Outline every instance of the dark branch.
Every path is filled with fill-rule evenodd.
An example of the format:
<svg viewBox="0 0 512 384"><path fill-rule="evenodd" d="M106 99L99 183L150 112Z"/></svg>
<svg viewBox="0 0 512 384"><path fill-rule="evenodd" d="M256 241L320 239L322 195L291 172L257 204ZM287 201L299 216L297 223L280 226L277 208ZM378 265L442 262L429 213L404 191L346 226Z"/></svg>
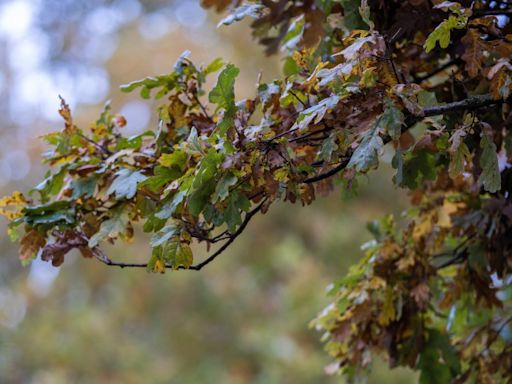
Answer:
<svg viewBox="0 0 512 384"><path fill-rule="evenodd" d="M420 114L416 115L409 115L403 128L402 133L408 130L417 122L424 117L439 115L446 113L464 110L474 110L483 107L503 103L503 100L495 100L489 95L479 95L470 97L467 99L437 106L424 108ZM214 260L227 249L244 230L250 221L262 208L266 201L266 198L255 208L247 213L244 220L235 233L222 237L224 233L220 235L221 237L210 239L213 240L227 240L218 250L203 261L189 267L180 266L176 269L200 270ZM304 179L302 183L309 184L314 183L331 177L342 171L348 166L352 153L350 149L340 163L333 168L323 173ZM94 248L93 252L96 258L107 266L116 266L122 268L147 268L148 263L133 263L115 262L108 258L99 248ZM384 144L391 142L390 136L384 136L383 139ZM294 130L291 130L279 135L279 137L289 133ZM173 269L172 265L167 263L165 267Z"/></svg>
<svg viewBox="0 0 512 384"><path fill-rule="evenodd" d="M189 267L179 266L177 269L193 270L198 271L211 262L226 250L244 230L250 221L262 208L267 199L264 199L261 203L252 210L246 214L244 220L235 233L231 234L229 238L218 250L203 261ZM149 263L135 263L115 262L108 258L99 248L94 248L93 252L96 258L101 262L109 266L116 266L122 268L147 268ZM166 268L173 269L173 265L166 263Z"/></svg>
<svg viewBox="0 0 512 384"><path fill-rule="evenodd" d="M347 166L350 160L350 156L348 156L338 165L330 170L312 177L308 178L303 181L303 183L308 184L314 183L330 177L345 169Z"/></svg>
<svg viewBox="0 0 512 384"><path fill-rule="evenodd" d="M440 115L451 112L466 110L474 110L483 107L498 104L504 103L503 99L497 100L493 99L490 95L476 95L463 100L437 106L425 108L422 114L419 115L419 117L424 117Z"/></svg>
<svg viewBox="0 0 512 384"><path fill-rule="evenodd" d="M409 115L401 132L404 133L422 118L432 116L441 115L446 113L464 110L475 110L482 107L504 103L504 100L495 100L489 95L479 95L475 96L472 96L464 100L450 103L442 105L424 108L420 114L416 115ZM351 150L342 161L341 163L330 170L320 174L304 179L303 183L309 184L323 180L335 175L344 170L349 163L352 155ZM390 136L386 136L381 139L383 139L384 144L391 142Z"/></svg>
<svg viewBox="0 0 512 384"><path fill-rule="evenodd" d="M453 60L452 60L441 66L429 73L423 76L416 77L415 80L416 83L420 83L425 81L438 74L455 65L461 64L463 59L457 58Z"/></svg>
<svg viewBox="0 0 512 384"><path fill-rule="evenodd" d="M501 15L506 16L512 16L512 9L491 9L487 10L480 10L474 11L473 15L469 18L473 19L488 16L497 16Z"/></svg>

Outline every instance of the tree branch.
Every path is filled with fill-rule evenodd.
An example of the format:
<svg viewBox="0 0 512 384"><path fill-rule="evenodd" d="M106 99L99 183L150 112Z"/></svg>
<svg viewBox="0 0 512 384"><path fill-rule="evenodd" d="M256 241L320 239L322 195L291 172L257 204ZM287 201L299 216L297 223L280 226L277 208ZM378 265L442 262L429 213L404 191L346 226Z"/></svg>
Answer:
<svg viewBox="0 0 512 384"><path fill-rule="evenodd" d="M425 108L422 113L417 116L420 117L424 117L440 115L451 112L466 110L474 110L483 107L497 104L501 104L505 102L503 99L497 100L493 99L490 95L476 95L463 100L437 106Z"/></svg>
<svg viewBox="0 0 512 384"><path fill-rule="evenodd" d="M464 110L474 110L483 107L497 104L501 104L505 102L504 100L495 100L489 95L476 95L463 100L436 106L424 108L418 115L409 115L404 126L400 132L403 133L410 129L414 124L423 118L432 116L441 115L446 113ZM330 170L320 174L304 179L303 183L309 184L331 177L345 169L349 163L352 155L352 151L348 151L341 163ZM388 136L382 137L384 144L389 143L392 139Z"/></svg>
<svg viewBox="0 0 512 384"><path fill-rule="evenodd" d="M480 10L474 11L473 15L469 18L472 19L488 16L497 16L501 15L506 16L511 16L512 14L512 9L490 9L486 10Z"/></svg>
<svg viewBox="0 0 512 384"><path fill-rule="evenodd" d="M444 71L452 66L460 64L463 62L461 58L457 58L455 59L450 61L443 65L442 65L431 72L423 76L416 77L415 80L416 83L420 83L425 81L438 74Z"/></svg>
<svg viewBox="0 0 512 384"><path fill-rule="evenodd" d="M251 220L262 208L267 199L264 199L261 203L252 210L246 214L244 220L235 233L229 236L229 238L218 250L203 261L197 264L187 267L180 265L175 269L186 270L193 270L198 271L210 263L227 249L244 230ZM113 261L105 255L103 251L97 247L92 251L97 259L104 264L110 266L116 266L122 268L147 268L149 263L133 263L117 262ZM172 265L168 263L165 263L166 268L173 269Z"/></svg>
<svg viewBox="0 0 512 384"><path fill-rule="evenodd" d="M422 118L437 115L464 110L474 110L483 107L503 103L503 100L495 100L489 95L477 95L464 100L437 106L424 108L418 115L409 115L403 128L402 133L406 132L409 129ZM245 219L233 235L227 235L226 241L218 250L201 262L190 267L178 266L177 269L200 270L214 260L227 249L244 230L247 226L249 222L262 208L267 199L264 199L258 206L246 214ZM339 164L327 171L305 179L302 182L306 184L310 184L332 177L346 168L350 161L353 151L349 150ZM116 266L122 268L147 268L149 263L133 263L115 262L108 258L97 246L92 252L98 260L108 266ZM382 139L385 145L393 140L388 136L384 136ZM166 268L173 268L172 264L166 263ZM288 131L277 136L282 136L291 131Z"/></svg>

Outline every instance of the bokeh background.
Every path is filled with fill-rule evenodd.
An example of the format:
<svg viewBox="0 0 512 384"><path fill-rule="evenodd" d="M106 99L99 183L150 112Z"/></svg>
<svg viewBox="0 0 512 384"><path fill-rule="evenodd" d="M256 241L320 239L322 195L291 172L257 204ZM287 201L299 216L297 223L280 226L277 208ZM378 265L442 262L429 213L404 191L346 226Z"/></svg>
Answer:
<svg viewBox="0 0 512 384"><path fill-rule="evenodd" d="M180 271L158 275L139 270L113 269L71 254L60 269L38 260L24 269L17 259L17 246L10 243L5 232L5 221L0 221L0 383L341 383L343 378L324 374L324 367L330 363L317 332L307 325L329 302L325 287L342 276L361 255L359 245L370 238L365 229L366 222L389 212L401 212L406 201L391 184L389 169L360 180L360 190L356 198L339 190L307 207L287 204L275 205L267 215L255 219L241 238L225 254L201 272ZM105 101L112 98L112 106L129 120L124 132L127 136L155 127L155 104L120 92L119 85L150 75L168 72L179 55L188 48L195 63L206 63L220 56L242 68L236 89L238 98L253 96L257 76L261 71L266 81L280 76L282 64L279 57L265 57L262 50L251 38L248 23L216 28L221 16L202 10L197 0L0 0L0 194L4 195L16 190L26 191L41 181L46 170L39 162L40 154L47 149L37 136L63 127L57 112L60 94L69 102L79 126L86 128L98 115ZM107 250L113 259L144 260L149 257L148 239L140 234L134 244L119 244ZM418 376L406 370L390 370L381 362L376 363L369 383L413 383Z"/></svg>

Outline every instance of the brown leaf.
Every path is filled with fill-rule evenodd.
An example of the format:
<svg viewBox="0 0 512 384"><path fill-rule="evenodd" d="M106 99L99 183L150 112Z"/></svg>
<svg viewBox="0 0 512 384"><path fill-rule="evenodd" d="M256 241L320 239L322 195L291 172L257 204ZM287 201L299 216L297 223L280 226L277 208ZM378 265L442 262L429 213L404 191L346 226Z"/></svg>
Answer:
<svg viewBox="0 0 512 384"><path fill-rule="evenodd" d="M45 245L46 241L44 237L35 229L31 229L24 235L20 242L19 256L21 261L28 261L32 259L36 256L39 249Z"/></svg>
<svg viewBox="0 0 512 384"><path fill-rule="evenodd" d="M71 250L75 248L79 248L82 254L86 257L92 257L87 254L85 256L83 248L87 248L85 238L81 237L76 231L67 231L65 232L58 232L53 234L58 238L55 242L46 245L43 249L41 255L41 259L44 261L51 261L54 267L60 266L64 261L64 256ZM92 255L92 251L89 250L90 255Z"/></svg>
<svg viewBox="0 0 512 384"><path fill-rule="evenodd" d="M65 123L65 127L64 132L68 134L75 132L77 129L73 122L70 109L69 106L61 96L59 96L61 102L61 106L59 110L59 114L63 117Z"/></svg>
<svg viewBox="0 0 512 384"><path fill-rule="evenodd" d="M325 33L323 26L326 18L323 12L316 10L305 14L305 20L304 31L303 35L302 42L305 47L311 47L315 45L318 41Z"/></svg>
<svg viewBox="0 0 512 384"><path fill-rule="evenodd" d="M485 58L485 54L484 53L487 48L486 43L482 40L479 32L475 29L468 29L466 35L462 38L462 42L466 47L465 51L462 57L466 64L466 69L471 78L477 77L482 69Z"/></svg>
<svg viewBox="0 0 512 384"><path fill-rule="evenodd" d="M493 77L491 81L490 88L490 92L492 97L496 100L504 99L508 97L510 94L512 83L511 79L505 67L501 67Z"/></svg>
<svg viewBox="0 0 512 384"><path fill-rule="evenodd" d="M420 309L422 309L426 308L426 306L429 300L430 296L430 288L426 282L422 282L419 284L411 290L410 294L413 298Z"/></svg>

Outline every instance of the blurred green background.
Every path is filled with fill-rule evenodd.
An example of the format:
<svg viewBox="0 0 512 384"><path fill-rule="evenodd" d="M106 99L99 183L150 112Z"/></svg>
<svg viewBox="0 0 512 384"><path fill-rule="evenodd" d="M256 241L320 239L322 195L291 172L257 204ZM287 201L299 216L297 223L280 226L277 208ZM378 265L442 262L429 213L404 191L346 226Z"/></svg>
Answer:
<svg viewBox="0 0 512 384"><path fill-rule="evenodd" d="M365 229L366 222L389 212L401 212L405 199L391 184L389 170L360 179L361 187L357 197L347 197L339 190L307 207L287 204L275 205L267 215L255 219L241 238L213 264L200 272L179 271L158 275L139 270L114 269L72 254L60 269L38 260L24 269L17 259L17 247L5 236L5 221L0 221L0 383L341 383L342 377L325 375L324 368L330 361L320 341L320 335L308 327L308 322L329 303L325 288L360 257L359 245L370 238ZM195 63L206 63L220 56L242 68L237 87L237 98L253 96L258 72L268 81L281 75L280 57L266 57L251 37L247 22L230 27L215 28L220 16L202 10L196 0L114 0L110 1L36 0L0 0L0 191L2 195L18 190L26 191L42 180L45 170L38 160L45 148L38 136L63 126L57 112L60 93L71 106L77 123L83 128L96 118L106 99L113 99L113 109L127 116L126 136L155 127L154 104L138 99L136 94L123 94L117 89L121 84L153 74L168 72L179 55L188 48ZM112 259L145 260L150 256L146 237L139 232L134 244L119 244L107 250ZM388 370L383 363L376 363L369 382L398 384L415 382L417 376L405 370Z"/></svg>

